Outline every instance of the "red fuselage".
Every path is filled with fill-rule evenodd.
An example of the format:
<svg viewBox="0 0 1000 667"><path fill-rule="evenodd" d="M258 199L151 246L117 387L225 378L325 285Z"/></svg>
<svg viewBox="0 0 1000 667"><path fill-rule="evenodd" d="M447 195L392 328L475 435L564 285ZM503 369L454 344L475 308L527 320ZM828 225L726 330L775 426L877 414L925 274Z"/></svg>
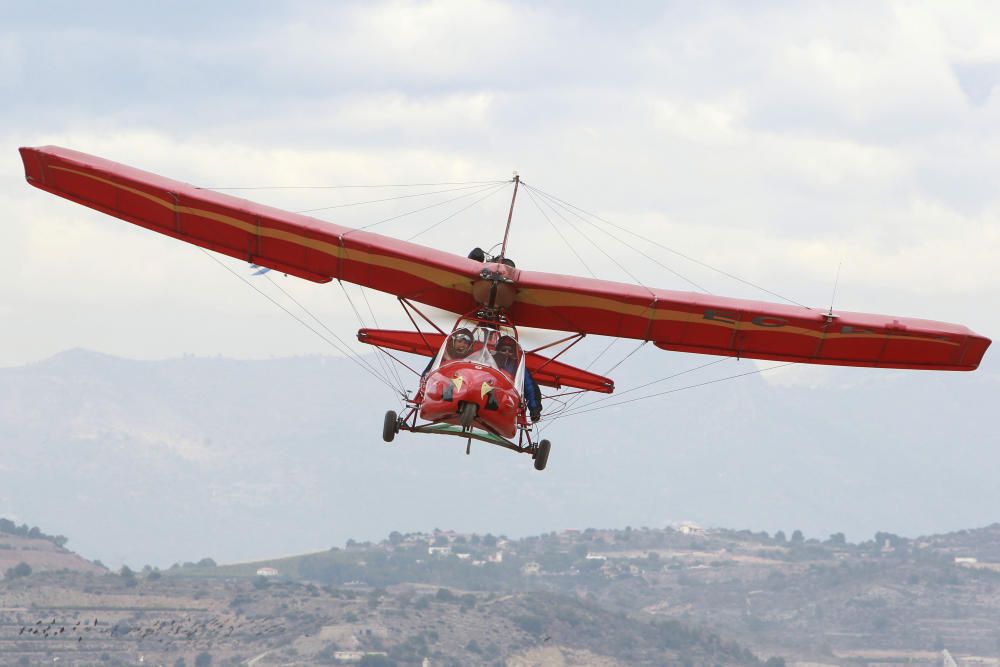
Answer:
<svg viewBox="0 0 1000 667"><path fill-rule="evenodd" d="M519 415L521 399L510 378L504 373L491 367L464 360L444 362L440 367L428 374L425 382L419 409L420 417L429 421L459 424L459 413L463 404L471 403L478 406L476 426L508 438L515 437Z"/></svg>

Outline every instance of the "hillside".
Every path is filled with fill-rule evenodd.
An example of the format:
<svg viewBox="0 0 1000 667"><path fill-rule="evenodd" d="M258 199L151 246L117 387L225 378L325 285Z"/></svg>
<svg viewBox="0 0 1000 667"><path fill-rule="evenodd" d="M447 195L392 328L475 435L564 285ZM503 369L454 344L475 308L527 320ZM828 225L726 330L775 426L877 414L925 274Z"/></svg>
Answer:
<svg viewBox="0 0 1000 667"><path fill-rule="evenodd" d="M218 565L208 559L134 573L41 572L0 582L0 653L32 661L75 660L69 664L133 663L140 657L172 665L208 654L217 665L351 664L392 665L554 665L784 665L940 665L944 649L961 665L1000 666L1000 561L992 559L1000 544L1000 525L911 539L884 532L856 544L835 533L822 541L804 536L712 529L686 524L680 527L570 530L519 539L445 531L391 535L379 542L350 542L341 548L253 563Z"/></svg>
<svg viewBox="0 0 1000 667"><path fill-rule="evenodd" d="M761 665L752 652L709 631L672 622L650 623L574 598L547 593L491 593L407 585L378 589L225 579L101 575L39 574L0 583L4 604L0 611L0 652L8 659L51 663L54 657L73 664L134 663L138 657L167 664L192 664L199 654L210 654L215 664L234 665L256 658L254 665L357 663L364 655L385 657L384 665L420 665L426 657L433 665L564 664L617 666L676 664Z"/></svg>
<svg viewBox="0 0 1000 667"><path fill-rule="evenodd" d="M647 529L565 531L517 540L444 532L392 536L378 544L358 544L317 554L236 566L173 568L168 574L180 577L253 577L254 567L270 567L291 580L333 584L349 582L375 590L406 582L427 587L454 586L473 591L510 591L574 599L648 623L669 622L684 628L705 628L753 650L758 655L781 655L799 660L837 664L857 658L935 665L942 649L986 665L1000 650L1000 559L993 558L1000 546L1000 523L985 528L911 540L883 532L862 543L848 543L840 533L821 541L803 536L703 529L688 524L680 529Z"/></svg>
<svg viewBox="0 0 1000 667"><path fill-rule="evenodd" d="M43 534L37 527L29 528L25 525L17 526L11 521L0 518L0 578L7 576L17 576L18 572L9 572L19 566L25 565L34 573L57 571L92 573L105 573L105 568L90 562L65 548L66 538L62 536L51 536Z"/></svg>

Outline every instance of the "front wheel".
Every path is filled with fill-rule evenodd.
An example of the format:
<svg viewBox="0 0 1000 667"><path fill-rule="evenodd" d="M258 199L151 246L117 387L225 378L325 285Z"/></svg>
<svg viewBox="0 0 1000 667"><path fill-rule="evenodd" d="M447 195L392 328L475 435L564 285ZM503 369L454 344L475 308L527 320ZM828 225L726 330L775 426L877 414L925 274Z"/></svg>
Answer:
<svg viewBox="0 0 1000 667"><path fill-rule="evenodd" d="M386 412L384 419L382 436L384 441L390 443L394 440L394 436L398 431L398 423L397 412L390 410Z"/></svg>
<svg viewBox="0 0 1000 667"><path fill-rule="evenodd" d="M534 457L534 466L536 470L541 471L545 469L550 451L551 445L550 441L543 439L538 444Z"/></svg>
<svg viewBox="0 0 1000 667"><path fill-rule="evenodd" d="M478 407L475 403L465 402L461 408L459 418L460 423L464 431L470 430L477 414Z"/></svg>

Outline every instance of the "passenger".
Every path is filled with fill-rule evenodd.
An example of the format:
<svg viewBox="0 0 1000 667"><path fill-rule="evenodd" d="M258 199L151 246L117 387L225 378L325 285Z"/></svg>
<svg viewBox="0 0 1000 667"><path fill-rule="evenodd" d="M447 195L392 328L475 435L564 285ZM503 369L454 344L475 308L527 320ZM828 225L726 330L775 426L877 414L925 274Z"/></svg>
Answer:
<svg viewBox="0 0 1000 667"><path fill-rule="evenodd" d="M519 362L517 351L517 345L513 338L505 335L501 337L497 343L494 358L497 368L515 378ZM536 422L541 418L542 402L541 392L538 386L534 381L530 372L526 367L524 378L524 396L528 404L529 415L532 422Z"/></svg>

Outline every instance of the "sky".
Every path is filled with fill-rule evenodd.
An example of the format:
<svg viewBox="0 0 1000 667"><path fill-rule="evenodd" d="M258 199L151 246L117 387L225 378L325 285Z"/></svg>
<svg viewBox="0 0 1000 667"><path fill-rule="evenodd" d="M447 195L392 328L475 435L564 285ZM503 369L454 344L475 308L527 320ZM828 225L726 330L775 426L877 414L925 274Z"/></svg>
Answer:
<svg viewBox="0 0 1000 667"><path fill-rule="evenodd" d="M3 3L0 48L0 258L7 279L0 281L0 366L19 366L77 347L137 359L162 359L187 355L259 358L338 352L198 250L38 191L26 185L16 148L55 143L205 187L374 185L503 180L517 171L525 182L657 242L640 244L650 261L608 234L543 212L527 194L518 195L509 249L519 267L629 281L685 291L692 282L715 294L804 304L956 322L992 338L1000 328L1000 272L994 270L1000 245L1000 44L995 37L1000 5L990 2L776 2L533 3L529 2L179 2ZM472 197L380 225L375 231L463 254L501 241L510 193L505 188L449 220ZM445 187L416 188L259 189L232 193L293 210L325 208L316 216L349 226L366 225L463 192L362 206L344 204ZM369 298L372 318L385 327L406 323L392 297L276 276L274 280L345 340L360 326L352 305ZM829 369L801 366L767 376L769 382L816 384L833 381ZM659 247L666 247L747 281L741 283ZM247 267L225 259L225 265L249 279ZM980 372L999 368L991 351ZM273 285L254 283L280 300Z"/></svg>

